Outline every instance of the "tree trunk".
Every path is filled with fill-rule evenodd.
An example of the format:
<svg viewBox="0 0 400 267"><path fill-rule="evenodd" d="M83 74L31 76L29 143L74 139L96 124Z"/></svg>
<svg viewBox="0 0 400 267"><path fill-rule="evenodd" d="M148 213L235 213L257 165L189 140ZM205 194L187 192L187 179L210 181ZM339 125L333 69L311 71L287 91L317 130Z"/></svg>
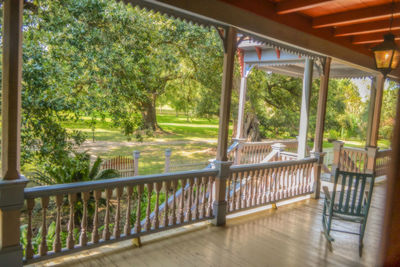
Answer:
<svg viewBox="0 0 400 267"><path fill-rule="evenodd" d="M257 118L256 114L247 112L245 115L244 126L244 133L243 131L244 137L245 139L252 142L261 141L261 138L259 128L259 122Z"/></svg>
<svg viewBox="0 0 400 267"><path fill-rule="evenodd" d="M151 99L143 104L142 118L143 118L144 125L144 129L148 130L149 129L155 131L160 128L157 123L156 112L156 98L157 98L156 94L153 94Z"/></svg>

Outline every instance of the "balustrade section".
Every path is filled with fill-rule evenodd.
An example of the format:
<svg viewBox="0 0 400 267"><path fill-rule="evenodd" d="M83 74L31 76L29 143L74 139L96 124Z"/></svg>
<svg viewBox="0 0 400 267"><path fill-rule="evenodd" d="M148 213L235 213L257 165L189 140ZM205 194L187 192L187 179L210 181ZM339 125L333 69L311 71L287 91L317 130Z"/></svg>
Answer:
<svg viewBox="0 0 400 267"><path fill-rule="evenodd" d="M340 150L340 170L351 172L361 173L365 173L367 169L367 161L368 157L367 152L365 149L356 148L344 147Z"/></svg>
<svg viewBox="0 0 400 267"><path fill-rule="evenodd" d="M231 213L263 205L298 196L312 193L314 185L313 168L318 159L314 158L309 158L302 160L295 160L249 165L240 165L231 167L231 173L227 181L226 199L227 203L227 212Z"/></svg>
<svg viewBox="0 0 400 267"><path fill-rule="evenodd" d="M376 176L380 176L387 175L387 171L388 171L392 153L392 151L391 149L387 149L385 150L379 150L376 155L375 168L375 172Z"/></svg>
<svg viewBox="0 0 400 267"><path fill-rule="evenodd" d="M28 188L25 191L26 204L21 217L21 241L24 252L24 260L28 263L88 248L115 241L139 237L143 235L165 230L179 226L213 218L212 201L212 188L218 170L204 170L202 171L195 171L103 180ZM184 194L176 194L182 188L187 188ZM166 204L165 199L173 199ZM159 210L162 202L163 209Z"/></svg>
<svg viewBox="0 0 400 267"><path fill-rule="evenodd" d="M285 151L291 153L296 153L298 144L297 140L272 140L274 141L256 142L236 142L232 145L228 151L228 159L234 162L234 165L249 164L256 164L262 162L272 151L272 145L279 143L285 145Z"/></svg>

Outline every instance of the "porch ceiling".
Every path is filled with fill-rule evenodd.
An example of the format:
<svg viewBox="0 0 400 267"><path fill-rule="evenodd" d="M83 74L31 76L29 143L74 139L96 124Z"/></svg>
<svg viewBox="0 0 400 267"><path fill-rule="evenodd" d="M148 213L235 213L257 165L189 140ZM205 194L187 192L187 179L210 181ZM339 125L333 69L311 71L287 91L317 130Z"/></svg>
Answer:
<svg viewBox="0 0 400 267"><path fill-rule="evenodd" d="M324 56L332 57L335 61L349 65L357 69L376 75L375 65L370 47L383 39L376 34L383 34L388 31L388 25L393 7L390 0L280 0L193 0L189 1L183 0L123 0L127 3L157 10L170 15L205 25L225 26L230 25L237 27L240 32L263 38L267 38L279 44L288 46ZM392 26L396 31L400 29L400 3L396 3L394 7L395 19ZM390 78L400 80L400 68L391 73Z"/></svg>

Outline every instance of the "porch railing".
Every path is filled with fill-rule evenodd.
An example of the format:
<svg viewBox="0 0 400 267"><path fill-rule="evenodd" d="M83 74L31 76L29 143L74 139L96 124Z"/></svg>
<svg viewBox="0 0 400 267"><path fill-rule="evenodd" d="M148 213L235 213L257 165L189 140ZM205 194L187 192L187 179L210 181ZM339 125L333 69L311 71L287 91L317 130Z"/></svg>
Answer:
<svg viewBox="0 0 400 267"><path fill-rule="evenodd" d="M391 159L392 151L391 149L387 149L383 150L379 150L376 155L375 168L375 172L377 177L378 176L387 175L387 172L389 168L389 164Z"/></svg>
<svg viewBox="0 0 400 267"><path fill-rule="evenodd" d="M302 160L294 160L245 165L231 166L226 175L218 168L205 170L111 179L77 183L25 188L25 207L22 212L21 220L22 226L21 242L24 250L24 262L30 263L102 245L107 243L134 238L184 225L214 218L219 211L214 209L215 203L221 200L213 199L217 185L216 180L220 179L225 188L222 198L226 200L228 213L276 202L285 199L311 193L314 185L314 171L318 158L307 158Z"/></svg>
<svg viewBox="0 0 400 267"><path fill-rule="evenodd" d="M272 151L272 145L279 143L285 145L285 152L297 153L298 141L296 140L270 140L272 141L256 142L245 142L235 141L228 150L228 159L234 163L234 165L250 164L254 164L262 162ZM308 147L308 154L310 152Z"/></svg>
<svg viewBox="0 0 400 267"><path fill-rule="evenodd" d="M334 157L332 165L339 168L341 170L345 171L361 173L370 172L374 172L376 176L382 176L387 174L387 172L391 158L392 149L379 150L379 148L367 147L369 148L360 148L344 147L344 142L335 142L333 151Z"/></svg>
<svg viewBox="0 0 400 267"><path fill-rule="evenodd" d="M308 158L303 160L295 160L266 163L254 165L240 165L231 167L231 173L227 181L227 191L226 195L227 207L227 213L233 213L246 209L253 208L258 206L272 203L289 198L312 193L314 184L313 169L318 160L315 158Z"/></svg>
<svg viewBox="0 0 400 267"><path fill-rule="evenodd" d="M213 182L218 173L217 169L185 172L102 180L97 181L36 187L25 189L26 208L24 213L27 225L25 234L26 239L23 243L25 262L31 262L67 253L74 252L107 243L136 237L208 219L213 217L212 196L211 191ZM177 189L188 186L188 193L177 201L165 206L163 213L158 213L161 200L176 196ZM150 214L154 211L155 215L150 218ZM48 229L53 225L52 229Z"/></svg>

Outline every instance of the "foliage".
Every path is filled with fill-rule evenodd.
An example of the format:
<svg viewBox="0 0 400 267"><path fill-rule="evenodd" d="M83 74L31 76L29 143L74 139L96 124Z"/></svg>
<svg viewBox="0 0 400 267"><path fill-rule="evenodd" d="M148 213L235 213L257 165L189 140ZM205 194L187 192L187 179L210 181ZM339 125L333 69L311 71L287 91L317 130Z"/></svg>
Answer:
<svg viewBox="0 0 400 267"><path fill-rule="evenodd" d="M100 168L102 160L99 156L91 166L89 155L85 152L79 153L75 152L73 157L65 158L63 166L56 166L49 164L44 164L43 169L37 169L34 174L31 180L36 183L40 185L46 185L66 183L77 182L89 181L96 180L118 177L119 173L113 169L108 169L100 171Z"/></svg>

